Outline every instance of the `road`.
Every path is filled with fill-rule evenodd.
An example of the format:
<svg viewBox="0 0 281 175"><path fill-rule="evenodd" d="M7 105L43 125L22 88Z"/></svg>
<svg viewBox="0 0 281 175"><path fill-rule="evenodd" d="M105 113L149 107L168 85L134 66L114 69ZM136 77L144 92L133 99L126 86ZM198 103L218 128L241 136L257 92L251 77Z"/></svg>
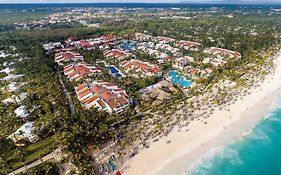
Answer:
<svg viewBox="0 0 281 175"><path fill-rule="evenodd" d="M75 111L73 102L71 97L65 86L64 81L63 83L62 77L60 73L58 73L59 77L59 81L63 89L64 95L67 97L70 111L72 115L75 115Z"/></svg>

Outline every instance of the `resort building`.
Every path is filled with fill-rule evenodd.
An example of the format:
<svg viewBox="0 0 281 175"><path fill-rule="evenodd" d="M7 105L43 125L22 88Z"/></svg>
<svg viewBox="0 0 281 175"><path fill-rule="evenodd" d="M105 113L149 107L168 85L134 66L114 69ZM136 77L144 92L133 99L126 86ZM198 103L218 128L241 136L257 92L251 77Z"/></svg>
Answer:
<svg viewBox="0 0 281 175"><path fill-rule="evenodd" d="M178 90L174 87L172 82L167 80L163 80L155 84L140 90L141 96L142 99L148 101L153 100L152 105L157 105L162 103L166 99L170 98L170 95L174 92Z"/></svg>
<svg viewBox="0 0 281 175"><path fill-rule="evenodd" d="M124 59L128 56L130 55L130 54L124 51L117 49L112 49L114 50L110 50L104 51L104 56L107 58L113 58L118 60L119 61L123 60Z"/></svg>
<svg viewBox="0 0 281 175"><path fill-rule="evenodd" d="M100 73L101 71L101 70L94 66L90 64L84 63L80 63L76 64L75 63L68 65L64 67L64 74L71 80L78 80L84 77L84 76L91 75L95 73Z"/></svg>
<svg viewBox="0 0 281 175"><path fill-rule="evenodd" d="M77 41L73 43L76 47L81 48L88 49L86 50L91 50L98 47L101 49L110 48L110 47L115 45L115 41L119 40L117 39L119 38L114 37L111 35L105 35L107 36L102 36L98 38L96 38L84 40Z"/></svg>
<svg viewBox="0 0 281 175"><path fill-rule="evenodd" d="M210 47L212 48L208 48L204 49L204 53L213 55L219 58L241 58L241 54L238 52L225 49L214 47Z"/></svg>
<svg viewBox="0 0 281 175"><path fill-rule="evenodd" d="M169 43L177 41L173 38L166 37L160 36L158 36L154 38L156 41L163 43Z"/></svg>
<svg viewBox="0 0 281 175"><path fill-rule="evenodd" d="M66 52L71 51L77 48L75 47L65 47L63 48L56 48L52 49L47 52L48 54L52 53L55 54L53 53Z"/></svg>
<svg viewBox="0 0 281 175"><path fill-rule="evenodd" d="M151 35L147 35L142 33L135 33L135 39L138 41L142 41L149 40L153 37Z"/></svg>
<svg viewBox="0 0 281 175"><path fill-rule="evenodd" d="M221 59L217 58L207 58L203 60L203 63L209 63L216 67L220 66L223 67L227 62Z"/></svg>
<svg viewBox="0 0 281 175"><path fill-rule="evenodd" d="M185 48L183 49L194 51L198 51L198 47L199 48L201 44L196 42L181 40L177 42L176 45L178 47Z"/></svg>
<svg viewBox="0 0 281 175"><path fill-rule="evenodd" d="M27 106L23 105L19 107L14 110L14 111L16 115L16 117L20 118L20 119L25 121L26 120L27 120L30 114L30 112L26 110L26 107Z"/></svg>
<svg viewBox="0 0 281 175"><path fill-rule="evenodd" d="M150 62L144 62L139 60L134 59L127 61L123 61L120 66L121 67L127 72L131 72L135 74L133 75L139 74L136 76L141 76L139 77L146 76L151 76L155 75L160 72L160 68L157 65L149 63Z"/></svg>
<svg viewBox="0 0 281 175"><path fill-rule="evenodd" d="M75 61L82 60L84 59L82 55L80 53L69 51L65 52L60 52L55 54L55 62L59 64L62 64L62 62Z"/></svg>
<svg viewBox="0 0 281 175"><path fill-rule="evenodd" d="M159 43L157 44L156 44L155 48L158 49L164 50L166 53L171 53L174 57L179 56L180 52L179 54L179 49L177 48L175 48L169 45L170 44Z"/></svg>
<svg viewBox="0 0 281 175"><path fill-rule="evenodd" d="M92 108L96 107L97 108L105 111L109 113L115 112L117 113L122 112L125 108L129 106L129 98L124 89L120 88L113 84L105 81L94 81L96 82L88 83L84 83L76 87L75 88L76 93L79 101L80 101L85 108Z"/></svg>
<svg viewBox="0 0 281 175"><path fill-rule="evenodd" d="M45 43L43 44L43 48L47 51L52 50L56 48L64 48L64 45L60 42L53 42L55 43L51 42L49 43Z"/></svg>
<svg viewBox="0 0 281 175"><path fill-rule="evenodd" d="M175 59L175 63L173 65L174 68L181 69L181 70L185 68L184 67L190 63L194 62L194 58L193 57L185 56L183 57L177 58Z"/></svg>
<svg viewBox="0 0 281 175"><path fill-rule="evenodd" d="M89 50L90 50L102 45L103 43L100 41L93 41L85 40L82 40L75 42L75 46L78 48L83 48Z"/></svg>
<svg viewBox="0 0 281 175"><path fill-rule="evenodd" d="M211 75L209 74L211 74L213 70L211 68L201 69L195 68L193 68L189 70L189 73L192 78L198 78L199 76L203 76L207 77Z"/></svg>
<svg viewBox="0 0 281 175"><path fill-rule="evenodd" d="M11 139L17 147L18 146L24 146L30 142L30 143L34 143L38 140L38 136L32 133L33 132L35 128L34 126L34 122L27 122L22 126L15 132L9 136L8 135L8 139Z"/></svg>

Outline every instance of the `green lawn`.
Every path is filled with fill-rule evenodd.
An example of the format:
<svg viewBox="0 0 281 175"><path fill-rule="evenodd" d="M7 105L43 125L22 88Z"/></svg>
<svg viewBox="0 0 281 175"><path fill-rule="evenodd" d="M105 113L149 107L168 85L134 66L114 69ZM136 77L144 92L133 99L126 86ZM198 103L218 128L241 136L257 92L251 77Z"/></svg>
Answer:
<svg viewBox="0 0 281 175"><path fill-rule="evenodd" d="M25 148L24 147L25 152L24 163L27 164L28 164L51 152L50 148L55 142L56 137L54 136L47 138L36 143L32 144ZM23 163L18 159L13 157L13 155L15 151L15 149L11 150L5 155L9 158L7 160L9 161L12 166L13 171L14 170L19 168L23 166Z"/></svg>

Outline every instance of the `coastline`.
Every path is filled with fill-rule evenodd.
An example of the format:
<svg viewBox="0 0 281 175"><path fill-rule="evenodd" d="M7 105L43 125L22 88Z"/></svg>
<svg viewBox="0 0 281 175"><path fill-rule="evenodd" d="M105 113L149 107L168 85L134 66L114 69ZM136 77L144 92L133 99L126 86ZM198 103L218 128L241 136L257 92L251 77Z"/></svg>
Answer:
<svg viewBox="0 0 281 175"><path fill-rule="evenodd" d="M240 99L228 107L229 110L222 110L216 109L212 115L207 120L207 124L203 124L198 121L194 121L187 127L178 132L178 126L166 137L151 145L148 149L144 150L127 162L122 170L125 175L161 175L182 174L187 168L191 169L195 167L201 160L214 154L217 150L225 145L244 137L244 135L248 134L250 129L254 127L257 123L259 121L275 107L274 102L278 96L279 91L278 91L281 86L281 56L279 51L277 58L274 61L275 68L274 72L266 76L266 80L259 84L261 86L251 88L251 93ZM167 143L168 140L171 143Z"/></svg>

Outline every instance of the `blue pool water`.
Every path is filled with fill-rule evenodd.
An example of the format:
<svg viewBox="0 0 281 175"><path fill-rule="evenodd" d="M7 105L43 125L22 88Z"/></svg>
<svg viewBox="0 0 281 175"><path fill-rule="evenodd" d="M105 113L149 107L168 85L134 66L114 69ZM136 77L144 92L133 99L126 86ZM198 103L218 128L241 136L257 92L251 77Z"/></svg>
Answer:
<svg viewBox="0 0 281 175"><path fill-rule="evenodd" d="M273 112L267 115L267 117L263 120L253 129L251 133L244 137L243 139L225 147L219 151L212 157L203 161L198 167L193 170L192 175L281 175L281 108L278 108Z"/></svg>
<svg viewBox="0 0 281 175"><path fill-rule="evenodd" d="M120 43L120 48L123 50L127 51L131 50L135 48L136 43L132 41L127 41L123 42L121 45Z"/></svg>
<svg viewBox="0 0 281 175"><path fill-rule="evenodd" d="M170 73L169 71L169 76L173 77L172 78L173 85L174 84L178 84L182 87L185 88L191 86L191 84L192 84L190 80L186 80L183 76L178 76L177 72L175 71L171 71Z"/></svg>
<svg viewBox="0 0 281 175"><path fill-rule="evenodd" d="M114 66L109 66L108 69L110 70L111 74L117 78L122 77L122 75L120 71L119 73L119 69L118 71Z"/></svg>
<svg viewBox="0 0 281 175"><path fill-rule="evenodd" d="M112 74L115 74L120 72L115 68L116 67L111 66L107 67L109 68Z"/></svg>

